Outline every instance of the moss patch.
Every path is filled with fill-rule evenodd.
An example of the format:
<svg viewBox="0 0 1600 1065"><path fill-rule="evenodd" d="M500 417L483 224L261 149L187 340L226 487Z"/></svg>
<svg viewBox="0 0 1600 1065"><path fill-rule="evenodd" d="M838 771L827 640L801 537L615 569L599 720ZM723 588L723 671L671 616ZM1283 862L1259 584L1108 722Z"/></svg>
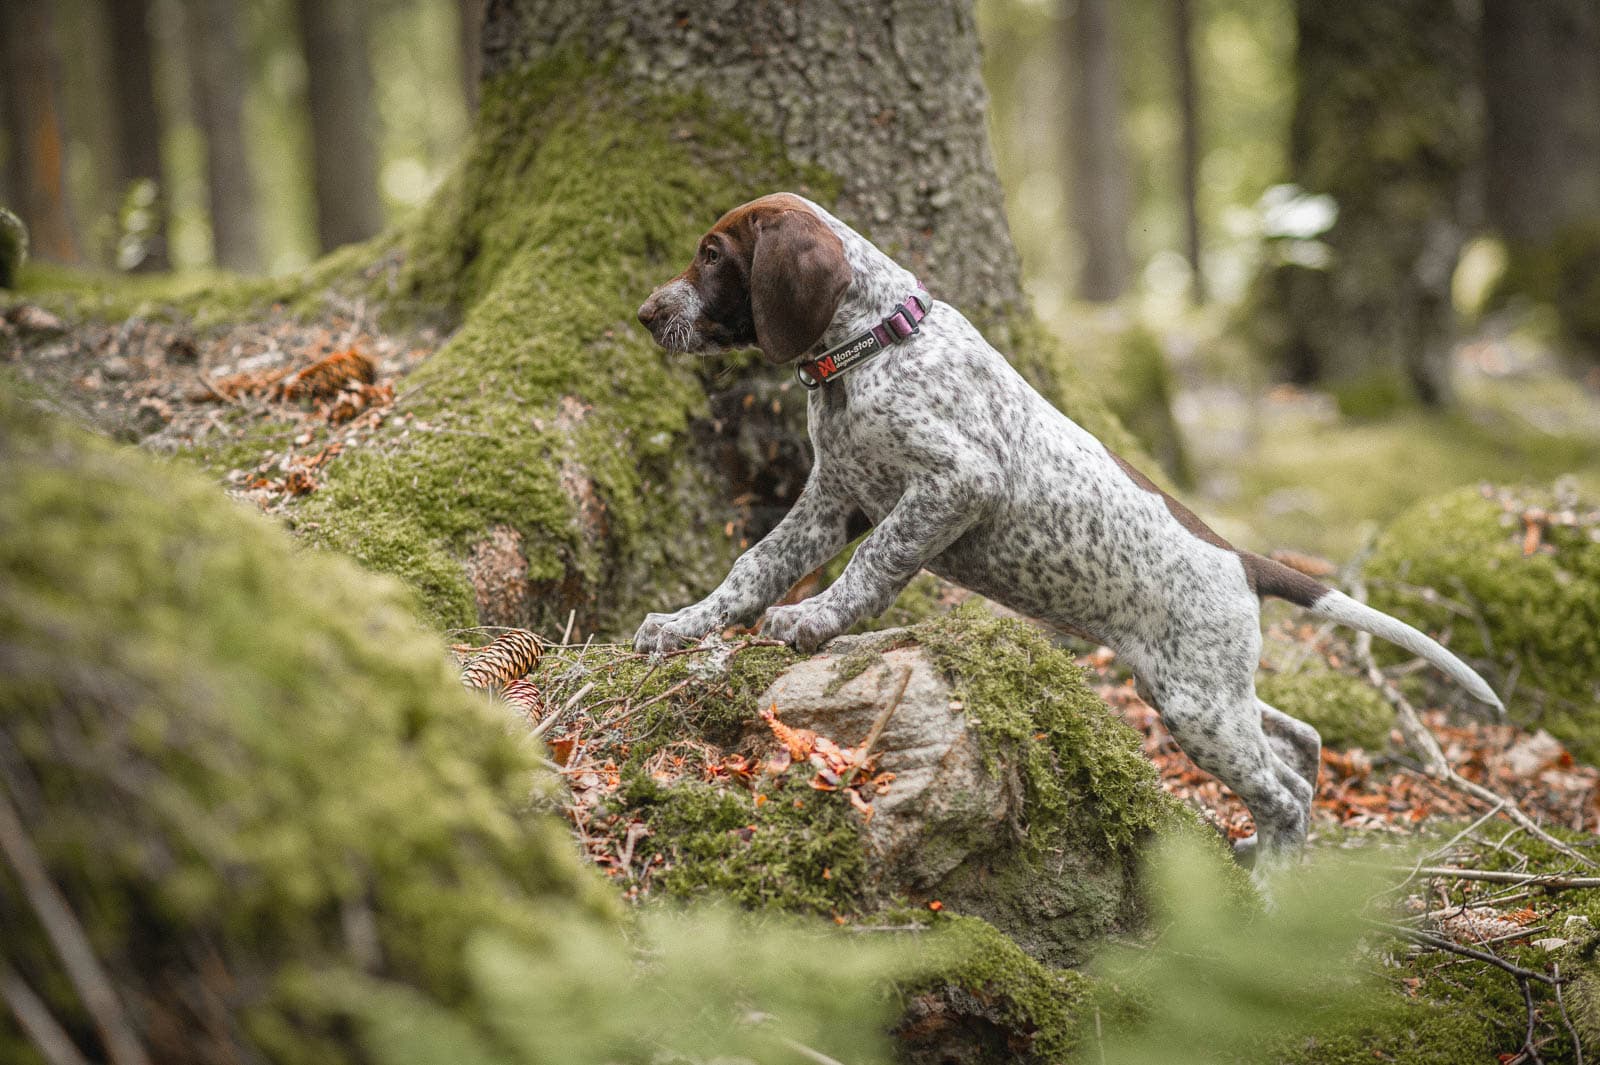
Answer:
<svg viewBox="0 0 1600 1065"><path fill-rule="evenodd" d="M351 1061L349 1038L329 1009L291 994L291 975L302 968L373 972L449 1003L463 990L462 947L473 928L490 928L535 947L569 923L612 923L616 903L575 861L562 826L527 809L536 784L530 752L505 732L500 711L462 691L437 640L416 626L407 594L335 557L297 553L284 535L194 478L66 429L18 401L0 391L0 750L6 751L8 798L124 996L138 1002L148 1045L158 1060L194 1060L192 1038L281 1061ZM9 873L0 873L0 906L8 961L88 1047L93 1029ZM8 1015L0 1021L0 1058L26 1061Z"/></svg>
<svg viewBox="0 0 1600 1065"><path fill-rule="evenodd" d="M1338 749L1357 747L1372 751L1386 747L1394 718L1392 709L1379 693L1361 680L1332 670L1308 667L1305 671L1292 674L1276 674L1259 677L1256 692L1266 702L1316 728L1326 746Z"/></svg>
<svg viewBox="0 0 1600 1065"><path fill-rule="evenodd" d="M1469 660L1488 664L1490 680L1503 688L1514 670L1518 678L1508 709L1521 724L1549 729L1586 762L1600 760L1600 545L1593 522L1570 528L1553 525L1540 535L1544 548L1524 557L1523 510L1536 506L1553 512L1563 509L1548 491L1518 490L1498 500L1471 488L1424 500L1395 521L1379 541L1369 567L1374 605L1431 632L1449 632L1452 649ZM1428 588L1482 619L1482 626L1445 603L1428 601L1418 588Z"/></svg>

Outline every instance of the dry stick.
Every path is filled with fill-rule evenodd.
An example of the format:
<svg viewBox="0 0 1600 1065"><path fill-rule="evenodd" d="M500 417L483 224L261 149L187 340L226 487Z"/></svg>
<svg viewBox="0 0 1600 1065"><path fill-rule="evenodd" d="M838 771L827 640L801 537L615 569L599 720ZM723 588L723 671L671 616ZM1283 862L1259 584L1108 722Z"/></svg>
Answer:
<svg viewBox="0 0 1600 1065"><path fill-rule="evenodd" d="M1575 1065L1584 1065L1582 1041L1579 1037L1566 1010L1561 989L1562 982L1559 970L1559 963L1551 965L1556 982L1554 986L1556 999L1563 1024L1573 1042L1576 1057Z"/></svg>
<svg viewBox="0 0 1600 1065"><path fill-rule="evenodd" d="M569 615L563 632L562 643L564 645L568 644L575 621L575 607L569 611Z"/></svg>
<svg viewBox="0 0 1600 1065"><path fill-rule="evenodd" d="M1535 1011L1530 982L1526 977L1519 977L1518 982L1524 998L1527 1021L1524 1043L1518 1055L1525 1057L1538 1065L1543 1065L1534 1042L1535 1022L1536 1024Z"/></svg>
<svg viewBox="0 0 1600 1065"><path fill-rule="evenodd" d="M0 962L0 996L10 1008L23 1032L49 1065L88 1065L87 1061L65 1031L50 1013L48 1007L12 968Z"/></svg>
<svg viewBox="0 0 1600 1065"><path fill-rule="evenodd" d="M561 708L552 711L549 716L542 721L531 730L531 735L535 737L541 736L584 695L594 688L595 684L591 681L582 686Z"/></svg>
<svg viewBox="0 0 1600 1065"><path fill-rule="evenodd" d="M75 991L93 1020L112 1065L150 1065L150 1061L125 1014L110 979L96 957L85 932L48 873L7 793L0 787L0 849L14 871L32 911L49 938Z"/></svg>
<svg viewBox="0 0 1600 1065"><path fill-rule="evenodd" d="M1366 919L1369 923L1420 945L1489 963L1522 980L1535 980L1553 986L1557 981L1550 975L1521 967L1490 953L1476 950L1428 933L1391 923Z"/></svg>
<svg viewBox="0 0 1600 1065"><path fill-rule="evenodd" d="M839 786L842 791L850 787L856 774L865 764L888 722L900 703L912 677L912 669L909 665L903 672L892 699L875 720L863 744L859 760L848 769Z"/></svg>
<svg viewBox="0 0 1600 1065"><path fill-rule="evenodd" d="M1595 866L1595 862L1546 832L1512 800L1463 777L1450 765L1436 739L1423 723L1417 711L1380 670L1371 653L1371 634L1361 631L1356 636L1355 650L1369 681L1380 691L1396 710L1398 724L1407 744L1424 761L1424 772L1428 777L1445 782L1485 803L1503 803L1505 813L1515 822L1564 855L1584 865ZM1351 595L1359 602L1366 603L1366 587L1358 576L1351 579Z"/></svg>
<svg viewBox="0 0 1600 1065"><path fill-rule="evenodd" d="M1600 888L1600 877L1578 877L1555 874L1532 874L1507 871L1485 870L1444 866L1418 866L1413 874L1428 877L1448 877L1458 879L1517 885L1528 885L1555 890L1587 889ZM1396 865L1396 869L1407 868Z"/></svg>

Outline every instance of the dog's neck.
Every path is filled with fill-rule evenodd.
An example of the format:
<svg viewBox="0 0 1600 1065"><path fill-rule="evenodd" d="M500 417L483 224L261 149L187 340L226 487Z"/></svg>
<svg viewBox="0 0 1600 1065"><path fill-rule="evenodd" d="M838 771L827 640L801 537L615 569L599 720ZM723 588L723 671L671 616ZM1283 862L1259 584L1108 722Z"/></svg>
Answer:
<svg viewBox="0 0 1600 1065"><path fill-rule="evenodd" d="M813 350L824 351L876 326L893 313L916 288L916 276L895 262L854 230L837 219L824 209L808 200L807 204L830 228L842 242L846 260L852 271L852 279L829 326Z"/></svg>

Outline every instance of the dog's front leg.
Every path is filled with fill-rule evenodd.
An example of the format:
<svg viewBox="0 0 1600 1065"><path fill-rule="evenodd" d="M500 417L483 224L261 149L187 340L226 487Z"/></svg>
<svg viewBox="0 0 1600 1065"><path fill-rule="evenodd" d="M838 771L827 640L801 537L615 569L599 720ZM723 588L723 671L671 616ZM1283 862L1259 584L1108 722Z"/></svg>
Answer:
<svg viewBox="0 0 1600 1065"><path fill-rule="evenodd" d="M731 624L750 624L799 580L839 552L847 542L847 526L855 505L843 493L830 489L815 469L794 506L771 532L738 559L719 587L703 600L674 613L649 613L635 634L634 645L638 652L657 652L692 643Z"/></svg>
<svg viewBox="0 0 1600 1065"><path fill-rule="evenodd" d="M913 486L862 542L839 579L821 594L795 605L771 608L767 614L763 632L808 654L861 619L882 613L924 565L938 556L983 517L994 494L983 481L966 479L954 484Z"/></svg>

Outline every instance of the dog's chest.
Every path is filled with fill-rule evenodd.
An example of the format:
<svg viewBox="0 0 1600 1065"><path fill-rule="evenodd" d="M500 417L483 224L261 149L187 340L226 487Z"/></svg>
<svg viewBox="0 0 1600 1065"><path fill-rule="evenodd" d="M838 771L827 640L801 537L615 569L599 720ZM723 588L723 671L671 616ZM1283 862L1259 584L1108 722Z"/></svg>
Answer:
<svg viewBox="0 0 1600 1065"><path fill-rule="evenodd" d="M810 432L816 460L826 468L832 488L849 496L874 524L882 520L905 493L911 478L905 453L906 439L891 420L858 395L852 396L841 389L812 406Z"/></svg>

